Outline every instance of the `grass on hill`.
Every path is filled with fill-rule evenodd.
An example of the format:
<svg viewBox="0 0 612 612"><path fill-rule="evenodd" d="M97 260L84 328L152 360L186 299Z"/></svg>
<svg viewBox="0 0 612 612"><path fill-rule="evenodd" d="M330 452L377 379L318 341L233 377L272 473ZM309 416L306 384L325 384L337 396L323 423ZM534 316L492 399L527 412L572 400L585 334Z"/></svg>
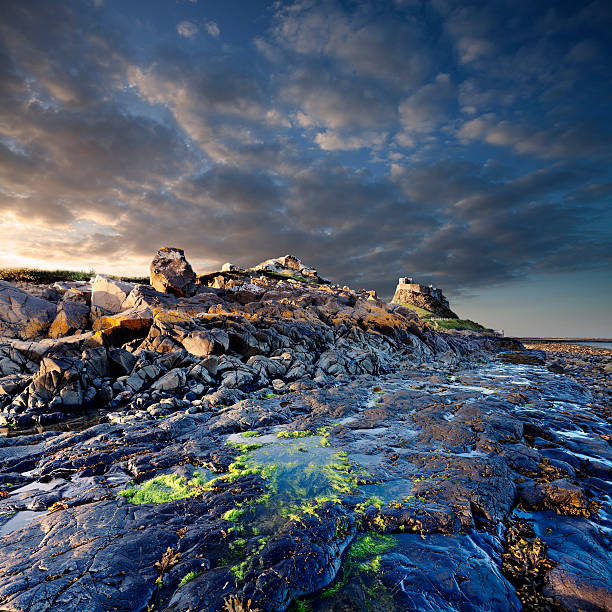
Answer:
<svg viewBox="0 0 612 612"><path fill-rule="evenodd" d="M440 329L451 330L449 329L463 330L482 331L486 329L485 327L471 320L451 319L444 319L446 320L434 321L429 322L433 324Z"/></svg>
<svg viewBox="0 0 612 612"><path fill-rule="evenodd" d="M0 280L12 282L26 282L38 284L52 284L56 282L67 281L87 281L96 276L95 270L85 271L55 270L44 270L32 268L6 268L0 270ZM109 275L112 278L129 282L149 284L149 277L128 277Z"/></svg>
<svg viewBox="0 0 612 612"><path fill-rule="evenodd" d="M415 311L419 317L426 319L436 315L432 312L408 302L402 302L401 305Z"/></svg>

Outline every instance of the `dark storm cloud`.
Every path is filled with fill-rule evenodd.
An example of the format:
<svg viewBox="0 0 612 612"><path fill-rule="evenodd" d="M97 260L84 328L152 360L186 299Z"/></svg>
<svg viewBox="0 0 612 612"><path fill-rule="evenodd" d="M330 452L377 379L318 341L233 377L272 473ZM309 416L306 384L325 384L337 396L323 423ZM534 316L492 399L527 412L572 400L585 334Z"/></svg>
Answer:
<svg viewBox="0 0 612 612"><path fill-rule="evenodd" d="M0 56L0 209L8 223L2 240L22 256L35 251L50 253L59 261L116 263L116 254L145 266L155 248L164 244L181 245L196 264L210 267L228 260L245 265L291 251L333 279L391 294L396 277L408 272L455 292L502 283L537 272L589 269L609 262L610 246L604 225L611 201L609 87L603 79L609 58L605 5L597 1L587 5L523 3L509 11L502 3L301 1L275 4L261 26L239 41L226 39L227 24L204 13L197 19L177 5L171 17L132 16L127 7L64 0L59 2L4 2Z"/></svg>

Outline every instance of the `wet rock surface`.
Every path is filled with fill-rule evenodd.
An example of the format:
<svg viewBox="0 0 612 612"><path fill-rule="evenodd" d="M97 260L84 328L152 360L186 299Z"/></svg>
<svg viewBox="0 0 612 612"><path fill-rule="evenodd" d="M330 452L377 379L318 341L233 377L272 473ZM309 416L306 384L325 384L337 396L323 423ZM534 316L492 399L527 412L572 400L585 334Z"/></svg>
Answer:
<svg viewBox="0 0 612 612"><path fill-rule="evenodd" d="M540 350L524 351L518 343L481 334L436 332L407 308L378 300L374 294L336 287L290 255L244 270L232 265L200 278L184 297L99 276L92 283L56 284L48 291L49 325L65 312L55 327L78 325L79 333L58 337L0 337L0 478L0 610L435 610L611 610L612 458L608 397L579 382L567 360L561 373Z"/></svg>
<svg viewBox="0 0 612 612"><path fill-rule="evenodd" d="M595 411L588 391L567 377L551 374L542 366L509 364L495 359L476 364L404 363L398 371L385 375L364 375L319 388L272 393L260 391L245 396L230 388L201 412L188 403L145 419L117 419L81 431L6 438L2 443L0 521L2 544L0 603L9 609L81 610L98 609L221 610L232 601L264 610L286 610L298 600L313 610L429 610L610 609L612 515L609 426Z"/></svg>

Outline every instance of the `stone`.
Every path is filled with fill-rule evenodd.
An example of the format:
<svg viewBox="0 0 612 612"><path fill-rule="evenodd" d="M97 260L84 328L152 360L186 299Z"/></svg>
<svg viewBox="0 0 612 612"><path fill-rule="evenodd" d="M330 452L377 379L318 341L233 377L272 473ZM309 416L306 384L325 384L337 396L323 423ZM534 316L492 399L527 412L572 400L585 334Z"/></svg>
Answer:
<svg viewBox="0 0 612 612"><path fill-rule="evenodd" d="M97 347L95 348L86 349L82 354L82 358L86 372L91 380L101 379L108 376L110 372L109 367L109 363L107 351L104 347Z"/></svg>
<svg viewBox="0 0 612 612"><path fill-rule="evenodd" d="M0 395L14 395L21 392L27 387L31 380L31 376L20 374L14 374L0 378Z"/></svg>
<svg viewBox="0 0 612 612"><path fill-rule="evenodd" d="M84 366L82 361L78 359L59 357L44 357L41 362L40 369L33 377L30 387L32 393L40 396L46 401L50 401L54 397L59 396L64 406L76 407L82 404L82 392L80 376Z"/></svg>
<svg viewBox="0 0 612 612"><path fill-rule="evenodd" d="M49 335L52 339L77 334L88 328L89 320L90 308L84 303L73 301L61 301L58 306L57 315L50 328Z"/></svg>
<svg viewBox="0 0 612 612"><path fill-rule="evenodd" d="M196 356L201 357L209 355L213 353L215 345L215 340L208 332L201 330L197 330L187 334L181 341L181 343L188 352Z"/></svg>
<svg viewBox="0 0 612 612"><path fill-rule="evenodd" d="M15 358L20 354L37 363L46 355L51 353L75 356L79 354L83 345L93 338L93 332L88 332L72 336L66 336L56 339L51 339L47 338L39 341L33 342L15 340L11 342L12 357Z"/></svg>
<svg viewBox="0 0 612 612"><path fill-rule="evenodd" d="M319 276L316 269L310 267L303 264L296 256L288 254L284 256L267 260L250 269L254 271L266 271L300 280L304 279L316 282L322 284L329 284L329 280Z"/></svg>
<svg viewBox="0 0 612 612"><path fill-rule="evenodd" d="M159 292L172 294L176 296L187 297L194 296L196 276L191 266L187 261L184 255L184 251L176 248L165 247L160 249L157 253L150 266L150 283Z"/></svg>
<svg viewBox="0 0 612 612"><path fill-rule="evenodd" d="M118 376L129 375L132 371L138 360L138 358L127 350L120 348L113 348L108 351L108 356L111 372Z"/></svg>
<svg viewBox="0 0 612 612"><path fill-rule="evenodd" d="M1 359L0 360L0 376L7 376L20 373L22 370L19 364L6 357Z"/></svg>
<svg viewBox="0 0 612 612"><path fill-rule="evenodd" d="M134 284L115 279L102 275L97 275L92 286L92 294L91 298L92 312L92 316L96 318L109 314L115 314L124 310L124 303L128 296L135 286Z"/></svg>
<svg viewBox="0 0 612 612"><path fill-rule="evenodd" d="M230 262L227 262L222 265L221 270L223 272L236 271L240 271L241 269L240 267L235 265Z"/></svg>
<svg viewBox="0 0 612 612"><path fill-rule="evenodd" d="M115 314L111 315L102 316L94 322L93 328L96 332L101 344L105 346L119 346L138 339L144 339L148 334L153 322L153 312L147 307L131 308Z"/></svg>
<svg viewBox="0 0 612 612"><path fill-rule="evenodd" d="M559 360L555 360L547 366L547 369L552 372L558 374L562 374L564 371L564 367L563 363Z"/></svg>
<svg viewBox="0 0 612 612"><path fill-rule="evenodd" d="M92 282L84 281L59 281L52 285L51 289L61 296L62 301L68 300L79 301L90 304L91 302Z"/></svg>
<svg viewBox="0 0 612 612"><path fill-rule="evenodd" d="M168 372L156 381L151 387L153 390L170 391L174 391L184 386L186 382L186 374L184 370L179 368L175 368Z"/></svg>
<svg viewBox="0 0 612 612"><path fill-rule="evenodd" d="M45 335L56 315L57 307L53 302L34 296L20 289L5 281L0 281L0 334L23 339L33 339Z"/></svg>
<svg viewBox="0 0 612 612"><path fill-rule="evenodd" d="M188 374L188 378L196 381L200 383L211 384L215 381L211 376L208 370L200 364L196 364L189 370Z"/></svg>

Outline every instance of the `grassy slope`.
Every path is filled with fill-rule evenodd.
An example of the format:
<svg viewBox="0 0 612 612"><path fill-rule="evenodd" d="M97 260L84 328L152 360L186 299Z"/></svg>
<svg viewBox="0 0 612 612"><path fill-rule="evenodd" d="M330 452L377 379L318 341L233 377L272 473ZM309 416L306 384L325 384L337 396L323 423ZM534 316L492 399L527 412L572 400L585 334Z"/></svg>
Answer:
<svg viewBox="0 0 612 612"><path fill-rule="evenodd" d="M419 316L421 318L426 319L430 317L435 316L432 312L422 308L410 303L402 303L403 306L405 306L410 309L415 311Z"/></svg>
<svg viewBox="0 0 612 612"><path fill-rule="evenodd" d="M479 324L473 321L469 320L465 320L457 319L458 320L453 320L431 321L431 323L436 325L440 329L460 329L477 331L481 331L487 329Z"/></svg>
<svg viewBox="0 0 612 612"><path fill-rule="evenodd" d="M39 284L50 284L62 281L87 281L96 275L95 271L44 270L28 268L6 268L0 270L0 280L15 282L27 282ZM126 281L145 283L149 282L149 277L135 278L107 275L111 277Z"/></svg>
<svg viewBox="0 0 612 612"><path fill-rule="evenodd" d="M452 319L437 321L430 320L435 314L427 310L410 303L404 303L405 306L417 312L420 318L421 318L433 325L437 328L446 330L453 329L460 329L477 331L481 331L487 328L471 320Z"/></svg>

